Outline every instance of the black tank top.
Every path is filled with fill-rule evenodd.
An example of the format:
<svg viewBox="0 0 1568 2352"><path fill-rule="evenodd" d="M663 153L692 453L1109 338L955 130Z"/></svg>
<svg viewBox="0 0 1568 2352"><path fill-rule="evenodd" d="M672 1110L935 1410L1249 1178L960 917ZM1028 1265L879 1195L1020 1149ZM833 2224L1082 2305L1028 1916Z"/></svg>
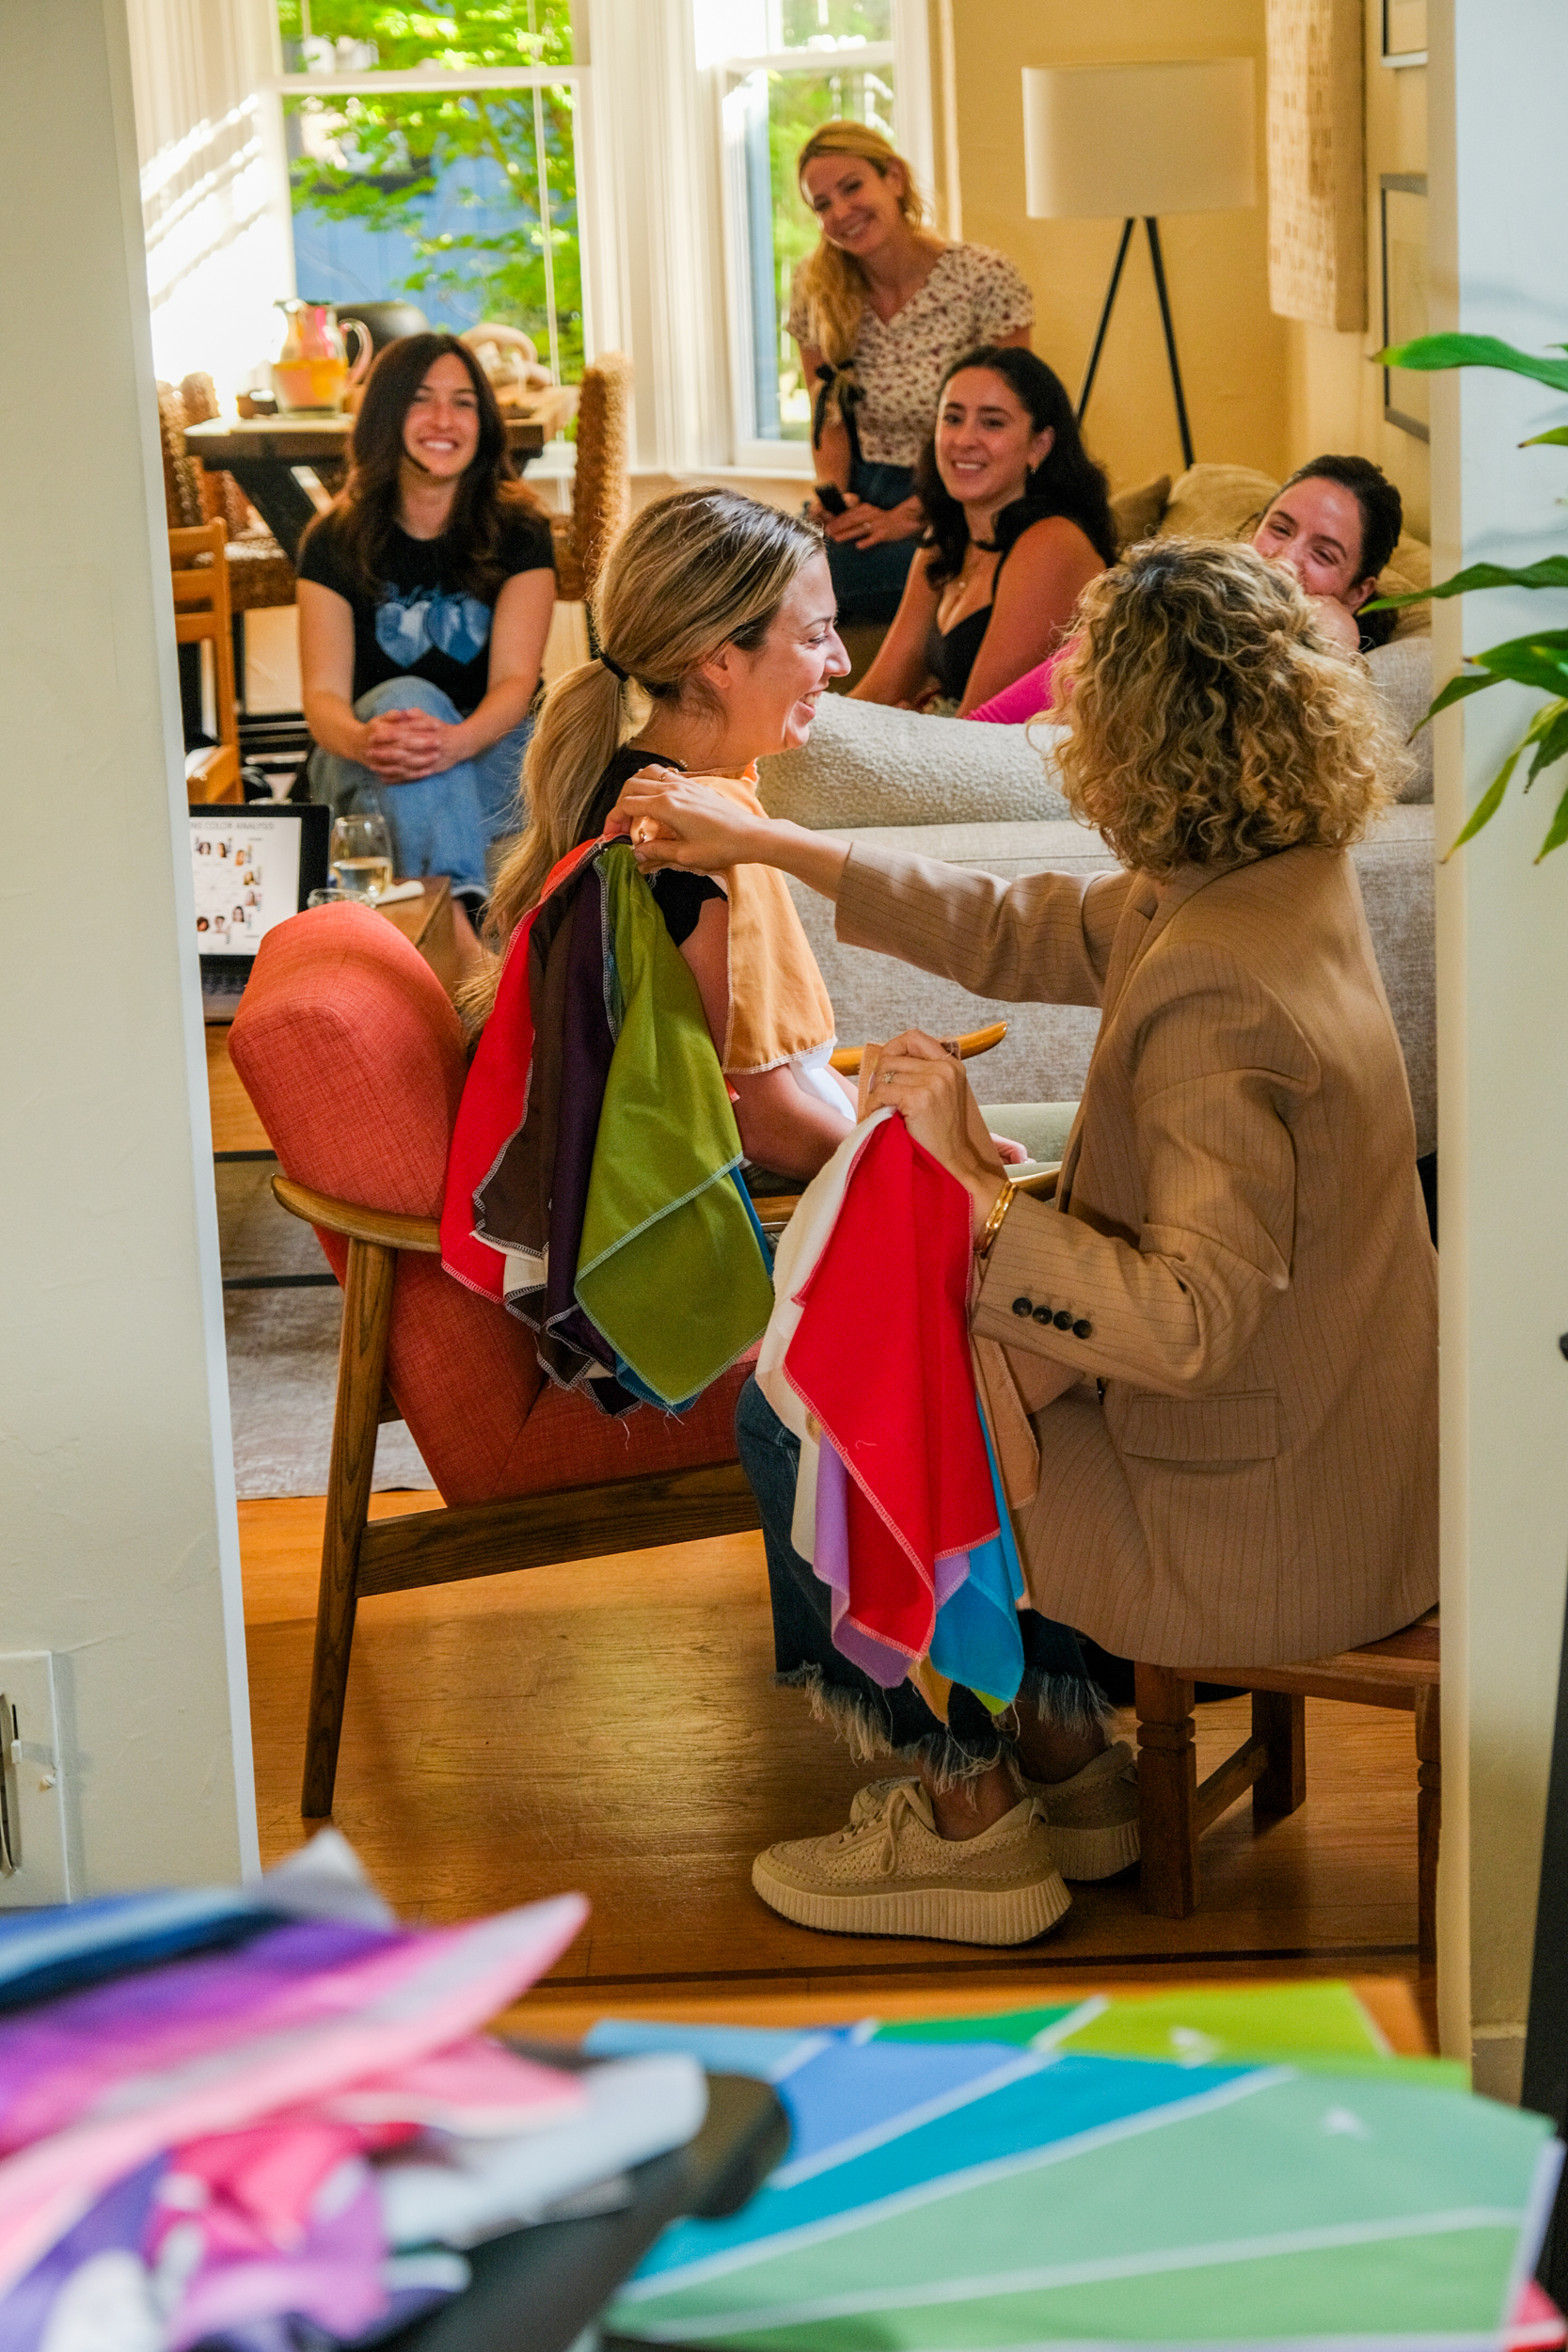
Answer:
<svg viewBox="0 0 1568 2352"><path fill-rule="evenodd" d="M993 612L996 585L1010 548L1002 551L991 581L991 602L966 616L944 634L934 622L926 641L925 657L928 674L937 680L943 697L958 702L963 696Z"/></svg>

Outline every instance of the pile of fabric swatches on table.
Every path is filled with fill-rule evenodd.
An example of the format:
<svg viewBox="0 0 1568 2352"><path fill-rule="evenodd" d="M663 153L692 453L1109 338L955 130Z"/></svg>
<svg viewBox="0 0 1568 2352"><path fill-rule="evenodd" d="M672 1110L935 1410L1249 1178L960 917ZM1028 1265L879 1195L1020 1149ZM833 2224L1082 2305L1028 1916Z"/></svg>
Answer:
<svg viewBox="0 0 1568 2352"><path fill-rule="evenodd" d="M475 1054L453 1129L440 1227L445 1269L534 1328L540 1367L560 1386L582 1391L612 1416L648 1403L680 1412L758 1340L771 1309L770 1252L743 1182L741 1137L696 985L625 841L583 844L559 864L509 948L495 1005Z"/></svg>
<svg viewBox="0 0 1568 2352"><path fill-rule="evenodd" d="M577 2074L533 2061L480 2031L545 1971L577 1933L588 1907L574 1896L449 1929L400 1931L338 1836L328 1831L254 1889L135 1895L0 1917L0 2345L4 2352L317 2352L375 2342L463 2290L470 2274L462 2249L537 2221L626 2202L627 2168L689 2141L707 2111L701 2064L686 2053L651 2053Z"/></svg>
<svg viewBox="0 0 1568 2352"><path fill-rule="evenodd" d="M1530 2280L1563 2153L1544 2119L1467 2094L1459 2067L1393 2056L1348 1985L1310 1984L1090 2000L990 2016L802 2032L604 2022L584 2045L606 2055L685 2052L771 2081L791 2113L790 2153L745 2210L724 2222L682 2221L666 2232L605 2314L606 2342L795 2352L1040 2352L1046 2345L1337 2347L1338 2352L1513 2352L1562 2343L1562 2322Z"/></svg>
<svg viewBox="0 0 1568 2352"><path fill-rule="evenodd" d="M1024 1663L1018 1612L1027 1598L1009 1511L1028 1499L1007 1473L1007 1427L994 1417L998 1391L1012 1401L1005 1369L988 1384L968 1327L973 1259L969 1194L911 1136L900 1114L881 1110L857 1127L806 1190L778 1247L774 1310L759 1354L755 1377L775 1412L801 1442L791 1542L830 1592L833 1645L883 1688L912 1679L942 1722L952 1684L963 1684L998 1711L1016 1697ZM1012 1417L1035 1470L1038 1464L1022 1410Z"/></svg>

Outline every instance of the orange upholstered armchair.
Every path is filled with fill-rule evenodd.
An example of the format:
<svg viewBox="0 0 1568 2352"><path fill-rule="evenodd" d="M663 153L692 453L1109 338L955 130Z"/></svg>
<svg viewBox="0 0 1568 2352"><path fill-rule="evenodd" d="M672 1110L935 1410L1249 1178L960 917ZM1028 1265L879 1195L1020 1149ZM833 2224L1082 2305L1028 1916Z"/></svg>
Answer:
<svg viewBox="0 0 1568 2352"><path fill-rule="evenodd" d="M329 1812L357 1600L377 1593L735 1531L757 1524L755 1507L735 1455L732 1410L749 1367L737 1365L680 1421L645 1407L622 1423L543 1381L529 1330L445 1275L436 1239L450 1136L467 1070L459 1022L440 985L410 944L372 910L345 906L312 910L265 938L230 1035L230 1057L279 1158L278 1199L312 1223L345 1296L302 1806L307 1817ZM447 1508L368 1526L366 1519L378 1422L405 1420Z"/></svg>

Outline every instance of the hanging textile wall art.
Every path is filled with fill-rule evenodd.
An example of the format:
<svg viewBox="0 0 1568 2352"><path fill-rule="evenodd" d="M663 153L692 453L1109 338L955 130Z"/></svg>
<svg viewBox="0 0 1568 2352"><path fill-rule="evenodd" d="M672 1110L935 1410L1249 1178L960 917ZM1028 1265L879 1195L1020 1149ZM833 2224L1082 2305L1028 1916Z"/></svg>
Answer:
<svg viewBox="0 0 1568 2352"><path fill-rule="evenodd" d="M1270 303L1277 314L1341 331L1364 330L1367 313L1362 0L1267 0L1267 141Z"/></svg>

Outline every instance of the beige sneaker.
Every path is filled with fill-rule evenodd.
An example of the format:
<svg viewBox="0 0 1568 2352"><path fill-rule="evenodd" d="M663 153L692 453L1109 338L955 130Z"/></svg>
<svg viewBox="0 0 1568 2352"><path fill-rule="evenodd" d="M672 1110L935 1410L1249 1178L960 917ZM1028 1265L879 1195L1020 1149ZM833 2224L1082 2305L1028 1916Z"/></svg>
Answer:
<svg viewBox="0 0 1568 2352"><path fill-rule="evenodd" d="M1048 1822L1051 1847L1064 1878L1081 1882L1101 1880L1116 1875L1140 1859L1136 1758L1129 1743L1118 1740L1069 1779L1047 1786L1024 1780L1023 1787L1037 1799Z"/></svg>
<svg viewBox="0 0 1568 2352"><path fill-rule="evenodd" d="M803 1926L848 1933L916 1936L977 1945L1006 1946L1027 1942L1053 1928L1071 1903L1054 1862L1039 1803L1028 1796L991 1827L970 1840L948 1840L937 1834L928 1801L917 1781L899 1781L875 1813L831 1836L773 1845L753 1862L752 1883L759 1896L779 1914Z"/></svg>
<svg viewBox="0 0 1568 2352"><path fill-rule="evenodd" d="M1070 1779L1055 1784L1039 1783L1019 1774L1023 1794L1037 1800L1047 1821L1053 1858L1064 1879L1082 1883L1101 1880L1117 1874L1139 1860L1136 1761L1129 1742L1114 1743ZM851 1801L850 1826L856 1828L880 1818L896 1788L915 1788L918 1782L889 1777L863 1786Z"/></svg>

